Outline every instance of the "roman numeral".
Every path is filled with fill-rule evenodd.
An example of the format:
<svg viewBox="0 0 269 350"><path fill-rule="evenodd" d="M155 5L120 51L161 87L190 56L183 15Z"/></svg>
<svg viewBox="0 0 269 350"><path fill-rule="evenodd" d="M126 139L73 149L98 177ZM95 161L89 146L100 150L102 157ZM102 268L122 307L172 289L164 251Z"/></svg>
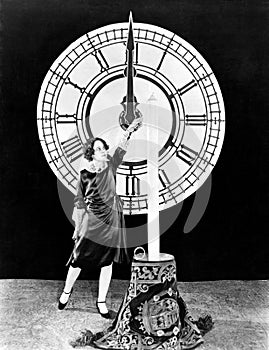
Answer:
<svg viewBox="0 0 269 350"><path fill-rule="evenodd" d="M95 51L95 47L93 43L87 33L88 40L90 45L94 50L92 53L92 54L95 58L100 66L101 70L101 72L106 71L109 67L109 65L106 59L101 50L102 49L96 50ZM102 42L98 33L97 36L99 40L100 43L102 43ZM108 37L106 32L107 40L108 42Z"/></svg>
<svg viewBox="0 0 269 350"><path fill-rule="evenodd" d="M167 51L174 38L175 35L173 35L173 36L170 40L164 52L158 65L157 70L159 70L162 64L167 53ZM163 37L162 38L163 40Z"/></svg>
<svg viewBox="0 0 269 350"><path fill-rule="evenodd" d="M133 60L134 64L138 64L138 44L140 43L135 43L135 48L133 52ZM128 52L126 49L125 56L125 63L123 64L127 65L128 61ZM123 44L126 48L126 43L124 43Z"/></svg>
<svg viewBox="0 0 269 350"><path fill-rule="evenodd" d="M134 64L138 64L138 43L139 42L135 43L134 58Z"/></svg>
<svg viewBox="0 0 269 350"><path fill-rule="evenodd" d="M197 82L194 79L192 80L181 88L176 90L178 91L174 94L172 94L168 97L173 98L177 93L180 97L181 96L196 86L197 86Z"/></svg>
<svg viewBox="0 0 269 350"><path fill-rule="evenodd" d="M69 84L80 91L82 94L85 90L85 87L81 87L79 86L75 83L71 81L70 77L67 77L65 83L65 84Z"/></svg>
<svg viewBox="0 0 269 350"><path fill-rule="evenodd" d="M206 124L206 115L204 114L202 115L186 115L186 125L197 126L205 126Z"/></svg>
<svg viewBox="0 0 269 350"><path fill-rule="evenodd" d="M198 152L195 151L188 147L183 144L181 146L181 150L176 152L177 157L184 161L186 163L190 166L191 166L193 162L198 155Z"/></svg>
<svg viewBox="0 0 269 350"><path fill-rule="evenodd" d="M81 142L77 135L61 143L62 146L66 155L71 163L78 159L83 154L82 149Z"/></svg>
<svg viewBox="0 0 269 350"><path fill-rule="evenodd" d="M159 71L160 68L167 53L167 51L164 51L164 52L158 65L157 70Z"/></svg>
<svg viewBox="0 0 269 350"><path fill-rule="evenodd" d="M140 179L135 175L128 176L130 175L126 176L126 195L140 195Z"/></svg>
<svg viewBox="0 0 269 350"><path fill-rule="evenodd" d="M194 80L192 80L181 88L177 90L179 95L181 96L196 86L197 86L197 82Z"/></svg>
<svg viewBox="0 0 269 350"><path fill-rule="evenodd" d="M61 115L56 112L56 120L57 124L67 124L76 123L77 119L77 118L76 114L68 115L69 114Z"/></svg>
<svg viewBox="0 0 269 350"><path fill-rule="evenodd" d="M92 54L96 59L97 61L100 66L101 70L101 72L107 71L107 70L109 67L109 65L101 50L96 50L98 51L94 51Z"/></svg>
<svg viewBox="0 0 269 350"><path fill-rule="evenodd" d="M171 183L166 173L163 169L160 169L159 172L159 178L161 183L164 188L165 188L171 184Z"/></svg>

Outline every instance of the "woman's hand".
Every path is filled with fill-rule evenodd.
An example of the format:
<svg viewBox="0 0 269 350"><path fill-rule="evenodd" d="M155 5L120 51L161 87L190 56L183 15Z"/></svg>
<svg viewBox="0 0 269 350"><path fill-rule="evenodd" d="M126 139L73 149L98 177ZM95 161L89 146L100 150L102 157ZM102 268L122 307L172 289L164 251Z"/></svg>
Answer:
<svg viewBox="0 0 269 350"><path fill-rule="evenodd" d="M125 150L127 150L127 145L128 147L130 137L132 133L142 126L142 124L143 118L141 114L141 117L134 119L127 129L125 131L120 141L118 146Z"/></svg>
<svg viewBox="0 0 269 350"><path fill-rule="evenodd" d="M129 126L126 131L130 133L131 133L137 130L142 126L143 118L142 116L138 118L135 118Z"/></svg>
<svg viewBox="0 0 269 350"><path fill-rule="evenodd" d="M76 226L73 234L72 239L72 240L76 241L79 237L79 232Z"/></svg>
<svg viewBox="0 0 269 350"><path fill-rule="evenodd" d="M72 218L75 223L75 229L72 238L73 240L77 240L79 236L80 229L82 224L83 218L86 213L86 212L85 208L79 209L76 207L74 207L74 209L73 213Z"/></svg>

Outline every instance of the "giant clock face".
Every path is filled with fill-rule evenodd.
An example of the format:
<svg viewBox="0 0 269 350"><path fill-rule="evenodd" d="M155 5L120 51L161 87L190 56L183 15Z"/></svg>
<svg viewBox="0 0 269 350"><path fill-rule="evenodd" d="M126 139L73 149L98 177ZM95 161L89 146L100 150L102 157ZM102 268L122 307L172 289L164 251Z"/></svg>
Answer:
<svg viewBox="0 0 269 350"><path fill-rule="evenodd" d="M175 34L159 27L147 24L133 23L133 31L135 44L134 59L135 76L134 81L134 92L139 104L138 109L142 114L147 127L147 115L153 111L150 96L154 95L154 111L158 130L159 164L159 197L160 209L168 208L182 201L200 187L208 177L217 161L223 143L225 124L224 106L221 91L215 76L205 59L187 42ZM82 145L91 137L101 136L107 141L113 151L123 132L119 123L119 117L122 111L121 101L126 94L126 41L128 33L128 23L117 23L89 32L74 42L58 57L49 70L43 82L38 100L37 117L39 136L43 150L49 165L57 177L75 195L79 166L82 156ZM146 127L141 127L132 137L126 156L117 173L117 190L124 202L124 214L138 214L147 212L148 187L147 182Z"/></svg>

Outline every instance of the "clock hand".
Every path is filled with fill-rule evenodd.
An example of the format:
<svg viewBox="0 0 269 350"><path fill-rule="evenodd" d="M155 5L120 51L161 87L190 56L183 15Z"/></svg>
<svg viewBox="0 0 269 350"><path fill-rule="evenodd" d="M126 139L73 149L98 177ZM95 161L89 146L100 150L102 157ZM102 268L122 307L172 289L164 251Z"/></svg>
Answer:
<svg viewBox="0 0 269 350"><path fill-rule="evenodd" d="M133 81L134 74L135 70L133 66L133 56L135 44L134 46L134 40L132 24L132 15L130 11L128 37L126 45L127 59L127 67L125 71L127 76L127 95L123 97L123 101L120 103L124 106L124 111L120 115L120 123L123 129L127 129L134 119L141 117L141 113L136 109L137 104L138 105L136 97L134 96Z"/></svg>

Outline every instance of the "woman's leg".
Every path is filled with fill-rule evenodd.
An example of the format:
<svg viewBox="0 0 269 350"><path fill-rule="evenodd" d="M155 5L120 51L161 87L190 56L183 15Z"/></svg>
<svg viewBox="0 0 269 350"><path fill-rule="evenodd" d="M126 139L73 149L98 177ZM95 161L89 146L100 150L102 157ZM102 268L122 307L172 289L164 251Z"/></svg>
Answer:
<svg viewBox="0 0 269 350"><path fill-rule="evenodd" d="M106 300L106 298L111 279L112 273L112 264L113 266L112 262L110 265L102 267L100 272L99 283L98 297L97 301L99 302L102 302ZM99 303L98 306L100 310L101 313L107 313L108 311L105 303Z"/></svg>
<svg viewBox="0 0 269 350"><path fill-rule="evenodd" d="M68 301L72 288L79 275L81 271L81 268L77 267L75 268L71 266L70 266L68 271L66 280L63 292L61 296L59 301L64 304ZM67 293L69 294L66 294Z"/></svg>

